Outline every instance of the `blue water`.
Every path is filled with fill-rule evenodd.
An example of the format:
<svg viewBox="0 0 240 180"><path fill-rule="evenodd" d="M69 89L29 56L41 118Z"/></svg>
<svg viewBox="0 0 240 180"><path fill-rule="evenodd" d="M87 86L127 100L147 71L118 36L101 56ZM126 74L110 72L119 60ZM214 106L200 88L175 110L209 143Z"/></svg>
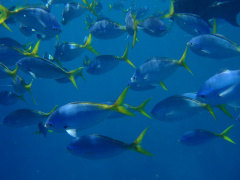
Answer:
<svg viewBox="0 0 240 180"><path fill-rule="evenodd" d="M0 180L7 180L51 180L55 179L82 180L124 180L198 180L202 179L207 180L240 180L239 166L240 158L240 132L239 122L230 118L217 109L214 109L218 121L216 122L209 113L203 113L190 119L169 123L147 118L139 113L134 117L128 117L112 120L106 120L95 126L81 131L79 135L92 134L101 134L128 143L133 142L145 127L150 127L141 145L156 156L148 156L132 151L127 151L115 157L102 160L89 160L73 156L67 152L66 146L74 139L66 133L48 133L47 138L33 133L37 130L37 125L21 129L0 126ZM9 112L21 108L26 108L49 112L56 105L62 106L67 103L78 101L100 102L117 99L127 84L134 71L131 66L124 62L110 72L103 75L93 76L84 71L86 82L81 78L77 79L78 90L71 84L59 84L53 80L37 79L33 81L32 92L38 105L33 104L31 96L27 93L25 95L28 105L21 102L13 106L8 107L0 106L0 118L6 116ZM147 91L140 92L129 90L125 102L132 105L138 105L152 96L152 99L146 107L146 110L149 114L156 103L172 95L198 91L202 83L222 69L240 69L239 57L222 60L207 59L196 55L189 50L187 55L186 62L194 74L193 76L183 68L179 68L176 73L165 81L168 91L164 90L160 87ZM151 56L159 56L180 59L188 41L192 38L175 24L170 33L160 38L151 37L142 31L138 31L138 41L133 49L129 50L129 58L137 68ZM219 133L231 124L235 124L229 135L237 144L232 144L220 138L205 144L193 147L181 145L178 140L184 132L195 129L203 129ZM118 38L111 40L100 40L93 38L92 46L101 54L123 55L128 42L132 43L132 37L127 37L127 33ZM60 35L60 43L64 41L82 43L84 36L89 34L84 23L84 15L70 22L69 26L62 26L63 31ZM10 26L12 33L0 26L1 37L11 37L22 43L37 42L36 36L27 38L20 33L17 26ZM227 23L220 24L217 32L240 44L239 28L234 27ZM157 9L163 11L169 7L169 2L156 1L152 0L146 1L137 1L137 6L148 5L152 13ZM113 10L108 13L107 5L112 1L102 1L106 15L115 21L124 24L124 17L121 12ZM40 56L47 51L54 55L56 38L41 42L39 52ZM74 69L82 65L84 54L92 58L96 56L92 53L85 51L79 59L63 64L67 67ZM60 21L63 5L52 6L52 11ZM24 5L24 1L10 1L2 0L2 4L7 7L19 3ZM19 73L29 84L31 77L19 71ZM240 111L228 108L235 119ZM10 80L1 80L1 85L8 85ZM29 3L43 3L39 0L29 0ZM1 90L7 89L11 91L11 87L0 86ZM131 4L130 0L127 4Z"/></svg>

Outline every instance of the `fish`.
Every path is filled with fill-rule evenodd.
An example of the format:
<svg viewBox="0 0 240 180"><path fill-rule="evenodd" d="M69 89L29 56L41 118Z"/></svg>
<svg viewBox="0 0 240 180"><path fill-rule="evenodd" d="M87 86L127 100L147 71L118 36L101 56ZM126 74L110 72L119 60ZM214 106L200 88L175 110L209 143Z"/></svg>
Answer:
<svg viewBox="0 0 240 180"><path fill-rule="evenodd" d="M24 26L28 27L35 30L38 34L49 37L53 37L61 33L61 28L59 23L56 17L51 13L41 8L35 8L30 6L28 7L24 7L13 10L15 11L10 11L1 5L0 6L0 11L2 15L0 18L0 24L3 24L5 20L9 18L10 17L12 17L18 22ZM3 26L10 30L10 29L7 25Z"/></svg>
<svg viewBox="0 0 240 180"><path fill-rule="evenodd" d="M14 47L10 47L6 45L0 44L0 62L8 66L14 66L18 60L24 57L38 57L38 51L40 43L40 41L38 41L32 51L30 52Z"/></svg>
<svg viewBox="0 0 240 180"><path fill-rule="evenodd" d="M15 40L9 37L4 37L0 38L0 44L3 44L9 47L14 47L25 50L26 51L30 51L31 49L32 42L28 43L23 45L18 42Z"/></svg>
<svg viewBox="0 0 240 180"><path fill-rule="evenodd" d="M6 91L1 91L0 94L0 104L6 106L12 105L15 104L21 100L25 102L26 103L25 99L24 99L23 95L18 95L10 91L8 91L4 90Z"/></svg>
<svg viewBox="0 0 240 180"><path fill-rule="evenodd" d="M93 1L90 5L89 2L86 0L82 0L87 7L89 11L97 17L99 17L95 9L96 7L98 10L101 9L101 3L99 3L95 0L93 0Z"/></svg>
<svg viewBox="0 0 240 180"><path fill-rule="evenodd" d="M63 25L69 24L70 21L78 17L79 17L84 14L87 10L86 6L80 3L72 2L68 2L70 3L65 4L62 14L62 21L61 21Z"/></svg>
<svg viewBox="0 0 240 180"><path fill-rule="evenodd" d="M126 31L126 27L107 18L100 18L93 24L92 25L89 30L92 35L93 36L98 39L105 39L105 40L109 39L113 39L119 37L125 33Z"/></svg>
<svg viewBox="0 0 240 180"><path fill-rule="evenodd" d="M174 8L173 1L171 1L171 3L170 12L160 17L161 18L173 18L176 23L180 28L186 32L191 35L196 36L203 34L210 34L210 26L208 22L206 21L200 16L196 14L186 13L176 13L174 12Z"/></svg>
<svg viewBox="0 0 240 180"><path fill-rule="evenodd" d="M200 102L194 99L189 98L184 96L176 95L167 98L157 103L153 108L151 112L152 117L161 121L170 122L172 122L187 119L192 117L202 112L206 111L206 110L210 112L212 116L216 119L216 117L210 105L203 103Z"/></svg>
<svg viewBox="0 0 240 180"><path fill-rule="evenodd" d="M240 86L240 70L225 70L211 77L202 84L202 85L198 91L196 96L199 101L212 105L220 105L237 102L240 100L240 94L239 96Z"/></svg>
<svg viewBox="0 0 240 180"><path fill-rule="evenodd" d="M50 130L62 132L66 131L70 136L76 137L77 135L77 131L88 128L97 124L101 122L111 115L113 111L117 111L117 112L125 114L125 115L134 116L134 114L130 111L125 108L123 104L124 104L124 100L129 87L127 87L122 93L119 97L117 101L112 105L88 102L75 102L69 103L61 107L52 114L50 115L45 124L45 127L49 128Z"/></svg>
<svg viewBox="0 0 240 180"><path fill-rule="evenodd" d="M154 17L149 17L143 20L138 23L138 26L141 27L144 32L149 35L155 37L161 37L168 33L168 29L166 25L165 25L163 21L158 18Z"/></svg>
<svg viewBox="0 0 240 180"><path fill-rule="evenodd" d="M139 23L136 19L136 15L133 14L131 10L129 10L126 15L125 20L126 30L130 36L133 36L133 41L132 48L134 47L136 42L137 36L138 25Z"/></svg>
<svg viewBox="0 0 240 180"><path fill-rule="evenodd" d="M219 137L224 139L234 144L236 144L233 140L228 137L228 134L234 125L232 125L227 128L221 133L220 134L204 130L200 129L196 129L196 130L189 131L183 134L179 141L181 143L185 145L195 146L198 145L203 144Z"/></svg>
<svg viewBox="0 0 240 180"><path fill-rule="evenodd" d="M216 59L224 59L233 57L238 56L240 55L240 47L235 43L231 41L225 37L221 35L217 34L205 34L194 37L190 40L187 44L192 51L196 54L200 56L205 57Z"/></svg>
<svg viewBox="0 0 240 180"><path fill-rule="evenodd" d="M143 138L145 135L148 128L146 128L133 143L130 144L120 141L104 136L96 134L85 135L75 139L67 146L67 149L70 154L83 158L97 160L97 159L101 159L110 158L120 154L127 150L133 150L140 153L145 154L143 155L154 156L149 152L140 146Z"/></svg>
<svg viewBox="0 0 240 180"><path fill-rule="evenodd" d="M229 23L234 26L240 26L237 22L237 16L240 11L240 1L238 0L217 1L215 0L175 0L174 3L174 8L176 13L187 13L196 14L200 16L206 21L213 18L219 18L224 19Z"/></svg>
<svg viewBox="0 0 240 180"><path fill-rule="evenodd" d="M62 45L57 46L55 51L54 58L53 60L57 62L59 65L62 62L72 61L73 60L80 56L85 49L87 49L92 52L96 54L96 55L100 55L99 54L92 46L91 43L92 39L92 35L90 34L88 38L86 43L83 45L71 42L67 42L60 44Z"/></svg>
<svg viewBox="0 0 240 180"><path fill-rule="evenodd" d="M179 67L183 67L189 71L192 74L191 70L188 67L185 62L187 51L187 46L184 52L184 53L179 61L173 59L162 57L153 57L147 60L146 62L136 69L128 84L131 87L133 87L132 90L136 89L139 90L144 90L153 89L152 85L153 86L157 86L160 84L166 91L167 89L163 82L162 81L174 73L178 68Z"/></svg>
<svg viewBox="0 0 240 180"><path fill-rule="evenodd" d="M28 109L18 109L9 113L8 115L3 118L2 124L3 124L9 127L19 128L23 128L24 127L33 125L43 121L58 108L57 107L56 105L53 110L51 112L47 113L39 111Z"/></svg>
<svg viewBox="0 0 240 180"><path fill-rule="evenodd" d="M80 67L74 70L70 71L66 71L59 66L48 60L40 57L27 57L20 59L17 63L17 67L18 65L19 69L35 78L57 79L64 77L68 77L76 88L78 88L75 81L75 75L84 67Z"/></svg>
<svg viewBox="0 0 240 180"><path fill-rule="evenodd" d="M19 75L16 75L15 80L11 81L11 84L15 92L22 95L27 91L29 92L32 97L34 103L36 106L36 102L34 96L32 95L31 88L33 82L33 78L31 82L32 83L27 84Z"/></svg>
<svg viewBox="0 0 240 180"><path fill-rule="evenodd" d="M136 68L133 64L128 58L128 53L129 45L128 45L122 57L113 55L101 55L96 57L92 60L90 62L87 66L87 72L93 75L98 75L103 74L108 72L117 66L121 61L125 61L126 62L135 68Z"/></svg>

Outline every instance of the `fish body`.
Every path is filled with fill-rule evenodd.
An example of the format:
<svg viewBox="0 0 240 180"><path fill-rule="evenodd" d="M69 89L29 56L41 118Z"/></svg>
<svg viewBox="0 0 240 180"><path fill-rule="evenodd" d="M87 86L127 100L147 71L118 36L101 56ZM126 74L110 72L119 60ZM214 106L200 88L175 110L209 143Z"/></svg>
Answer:
<svg viewBox="0 0 240 180"><path fill-rule="evenodd" d="M196 96L199 101L212 105L218 105L239 102L240 98L240 96L238 92L240 91L240 70L236 70L230 71L231 70L227 70L225 71L217 74L213 76L203 83L198 92L197 91L197 96Z"/></svg>
<svg viewBox="0 0 240 180"><path fill-rule="evenodd" d="M19 27L20 32L24 35L28 37L33 35L34 34L34 30L32 28L25 26L24 26L20 24Z"/></svg>
<svg viewBox="0 0 240 180"><path fill-rule="evenodd" d="M173 121L177 121L190 118L198 114L207 110L211 111L211 109L209 110L207 106L207 105L193 99L185 97L186 96L171 96L162 101L161 101L155 105L151 112L152 117L161 121L171 122Z"/></svg>
<svg viewBox="0 0 240 180"><path fill-rule="evenodd" d="M14 47L26 50L26 46L30 44L24 45L20 44L20 43L13 39L8 37L3 37L1 38L0 39L0 44L3 44L9 47Z"/></svg>
<svg viewBox="0 0 240 180"><path fill-rule="evenodd" d="M62 24L65 25L72 20L78 17L79 17L84 14L87 10L86 6L80 3L71 2L66 4L65 4L62 14L63 19L62 20Z"/></svg>
<svg viewBox="0 0 240 180"><path fill-rule="evenodd" d="M187 44L193 52L200 56L217 59L224 59L229 58L240 55L240 47L226 38L220 35L212 34L203 34L205 35L200 35L195 37L190 40Z"/></svg>
<svg viewBox="0 0 240 180"><path fill-rule="evenodd" d="M113 39L119 37L126 32L126 27L119 24L108 19L104 18L97 21L91 26L89 30L90 32L95 38L100 39Z"/></svg>
<svg viewBox="0 0 240 180"><path fill-rule="evenodd" d="M101 159L110 158L120 154L127 150L133 150L143 154L152 156L152 154L142 148L140 144L146 132L147 128L140 134L140 135L137 139L137 140L130 144L125 143L105 136L95 134L85 135L75 139L67 146L67 150L72 154L76 156L88 159L95 159L93 160Z"/></svg>
<svg viewBox="0 0 240 180"><path fill-rule="evenodd" d="M15 104L21 100L25 101L23 97L23 95L18 95L12 92L8 91L1 91L0 94L0 104L6 106L12 105Z"/></svg>
<svg viewBox="0 0 240 180"><path fill-rule="evenodd" d="M133 36L134 34L134 30L135 32L134 27L134 18L132 13L131 10L129 10L126 15L125 20L126 29L129 35Z"/></svg>
<svg viewBox="0 0 240 180"><path fill-rule="evenodd" d="M155 37L161 37L165 35L168 31L168 29L164 23L164 22L159 19L159 18L154 17L151 17L147 18L143 20L139 23L139 26L142 27L143 31L149 35Z"/></svg>

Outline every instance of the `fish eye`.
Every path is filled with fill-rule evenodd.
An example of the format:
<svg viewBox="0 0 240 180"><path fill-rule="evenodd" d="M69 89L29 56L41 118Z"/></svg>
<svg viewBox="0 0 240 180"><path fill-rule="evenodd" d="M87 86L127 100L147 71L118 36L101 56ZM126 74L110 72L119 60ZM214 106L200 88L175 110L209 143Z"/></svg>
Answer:
<svg viewBox="0 0 240 180"><path fill-rule="evenodd" d="M67 129L68 127L69 126L64 126L64 129Z"/></svg>
<svg viewBox="0 0 240 180"><path fill-rule="evenodd" d="M48 126L52 127L54 125L51 123L47 123Z"/></svg>

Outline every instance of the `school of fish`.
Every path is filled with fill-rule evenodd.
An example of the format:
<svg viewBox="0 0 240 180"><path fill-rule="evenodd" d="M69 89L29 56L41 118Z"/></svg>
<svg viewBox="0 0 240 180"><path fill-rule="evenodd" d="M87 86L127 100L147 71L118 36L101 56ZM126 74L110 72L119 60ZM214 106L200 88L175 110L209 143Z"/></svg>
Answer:
<svg viewBox="0 0 240 180"><path fill-rule="evenodd" d="M69 0L42 0L42 4L35 4L15 5L9 8L0 5L0 28L6 28L11 31L11 25L19 25L19 29L23 36L35 36L40 40L34 44L30 42L24 45L9 37L0 37L0 79L10 79L12 91L5 90L0 92L0 106L10 106L20 101L27 103L23 96L26 92L31 93L34 105L36 102L31 90L32 82L28 83L18 74L19 70L34 78L51 79L63 84L71 82L78 89L76 78L80 77L86 80L83 74L84 70L91 75L100 75L110 72L122 62L126 67L130 65L134 72L126 83L126 87L115 101L107 100L101 103L81 101L77 102L70 102L60 107L56 106L48 113L32 109L17 109L1 118L1 125L13 128L22 128L28 126L38 126L39 131L34 134L42 134L46 137L48 132L56 133L65 131L75 139L65 148L70 154L87 159L103 159L115 156L128 150L132 150L150 156L154 155L143 148L141 143L149 127L143 130L134 142L127 143L97 134L78 136L78 131L94 126L107 119L123 118L127 116L135 116L136 111L144 116L165 122L180 121L193 117L203 112L211 113L208 115L216 120L213 108L218 108L230 118L234 118L225 107L240 108L240 70L224 70L206 80L197 92L188 92L167 97L156 104L148 114L144 109L151 98L147 99L136 107L125 103L125 98L129 90L136 91L147 91L161 86L165 90L169 90L164 83L171 75L176 73L177 69L183 67L192 75L194 74L187 65L185 60L189 49L198 56L215 59L226 59L240 55L240 46L217 32L217 18L223 19L233 26L239 26L236 17L240 10L240 0L230 0L226 1L214 0L170 0L164 3L169 3L169 9L164 12L159 12L149 15L150 8L146 6L137 7L134 0L131 7L125 7L125 0L120 0L113 4L109 5L109 11L118 11L125 14L125 25L119 24L102 14L103 5L100 0L73 2ZM152 37L159 38L171 32L171 28L174 23L191 36L181 57L177 60L170 57L163 57L157 56L151 57L138 67L128 58L128 52L137 44L141 44L137 32L142 31ZM60 43L58 35L62 32L61 26L69 25L73 19L78 18L86 14L85 20L89 33L82 44L71 42ZM235 143L228 135L234 124L219 133L201 129L191 130L185 133L179 138L179 142L183 144L193 146L201 144L219 137L235 144ZM122 54L112 55L99 53L91 44L93 38L100 41L117 38L127 34L132 37L132 44L125 44L126 50ZM58 42L53 56L47 52L42 57L38 52L43 40L47 41L55 37ZM90 60L86 55L82 66L71 69L66 68L64 63L73 61L87 50L94 54L94 58ZM60 23L51 10L57 4L64 5L61 22ZM235 6L234 11L230 8Z"/></svg>

